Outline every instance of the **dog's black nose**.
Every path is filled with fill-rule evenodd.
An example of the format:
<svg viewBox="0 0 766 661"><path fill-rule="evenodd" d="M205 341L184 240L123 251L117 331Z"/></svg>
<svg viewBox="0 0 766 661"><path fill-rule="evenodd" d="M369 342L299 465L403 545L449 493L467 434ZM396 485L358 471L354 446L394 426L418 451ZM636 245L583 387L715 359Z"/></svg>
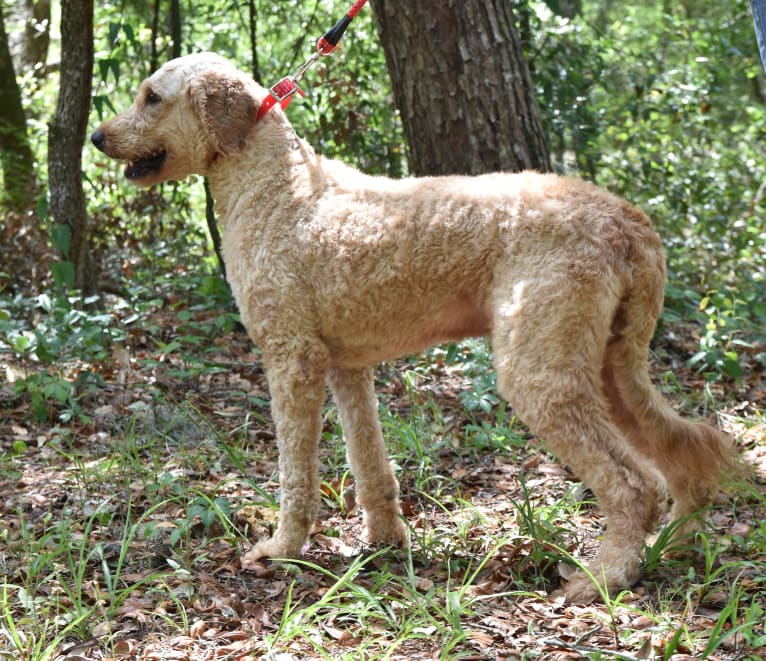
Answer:
<svg viewBox="0 0 766 661"><path fill-rule="evenodd" d="M96 148L102 149L106 140L106 137L103 131L97 130L92 133L91 137L91 141Z"/></svg>

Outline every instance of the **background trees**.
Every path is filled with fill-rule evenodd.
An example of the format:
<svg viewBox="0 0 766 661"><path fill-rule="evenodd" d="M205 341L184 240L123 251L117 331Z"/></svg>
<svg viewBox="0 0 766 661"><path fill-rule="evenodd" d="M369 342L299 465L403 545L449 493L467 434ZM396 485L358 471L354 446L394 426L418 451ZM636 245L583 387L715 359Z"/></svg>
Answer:
<svg viewBox="0 0 766 661"><path fill-rule="evenodd" d="M373 0L373 5L395 97L409 145L410 170L417 174L479 173L504 170L517 171L525 169L551 170L537 100L516 27L510 3L505 0L469 0L462 2L418 3L405 0Z"/></svg>
<svg viewBox="0 0 766 661"><path fill-rule="evenodd" d="M88 235L88 215L82 183L82 152L88 121L93 70L93 0L63 0L61 24L61 58L60 81L55 113L51 119L48 137L48 175L50 211L54 222L53 233L56 245L67 258L66 264L71 266L71 272L65 273L59 262L59 281L88 295L96 290L91 264Z"/></svg>
<svg viewBox="0 0 766 661"><path fill-rule="evenodd" d="M634 8L592 1L486 0L440 3L436 11L425 3L373 0L378 24L367 7L355 21L340 51L322 60L306 79L307 98L289 110L296 129L323 153L340 157L370 172L399 176L414 172L475 171L537 167L588 177L643 206L652 214L664 238L669 257L668 316L696 320L701 324L702 364L732 371L740 360L738 329L744 324L762 328L764 276L764 86L746 0L729 3L691 2L676 6L657 0ZM191 182L141 192L125 186L115 166L85 146L82 178L75 172L83 123L63 121L53 114L54 100L87 103L86 80L70 84L58 24L49 29L46 1L2 0L4 32L0 37L0 82L3 86L1 124L16 128L2 132L3 198L29 212L0 238L5 290L17 291L32 279L40 286L48 267L24 271L42 259L22 259L15 245L22 230L45 232L47 245L36 246L35 255L64 247L72 264L93 260L93 277L77 276L76 282L107 284L110 290L130 288L126 264L140 265L150 288L161 268L176 268L170 254L199 253L200 277L216 277L217 268L207 245L201 187ZM212 49L226 54L269 84L295 68L313 49L313 41L347 9L345 1L270 3L253 0L232 4L217 0L195 3L195 12L182 14L183 3L160 0L149 3L104 3L95 8L95 37L77 29L78 46L88 42L96 50L90 125L129 102L139 80L175 52ZM99 232L65 234L77 205L64 200L78 180L83 186L88 220ZM37 32L51 48L26 48L30 8L40 10ZM9 54L28 64L12 73ZM68 176L58 163L72 166L67 187L56 178ZM68 155L58 158L59 145L69 138ZM59 265L57 282L72 284ZM44 196L34 193L34 181L40 181ZM88 69L86 53L74 58Z"/></svg>
<svg viewBox="0 0 766 661"><path fill-rule="evenodd" d="M3 190L0 194L0 203L11 209L20 210L29 204L32 197L35 181L34 159L27 135L26 118L22 102L21 93L16 78L5 25L4 10L0 3L0 163L3 174Z"/></svg>

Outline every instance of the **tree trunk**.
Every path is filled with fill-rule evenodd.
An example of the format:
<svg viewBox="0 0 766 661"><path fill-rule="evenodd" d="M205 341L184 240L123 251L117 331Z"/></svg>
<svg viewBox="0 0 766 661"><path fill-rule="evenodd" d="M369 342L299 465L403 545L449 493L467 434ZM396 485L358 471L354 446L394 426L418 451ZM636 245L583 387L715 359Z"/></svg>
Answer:
<svg viewBox="0 0 766 661"><path fill-rule="evenodd" d="M550 164L538 106L509 3L505 0L446 0L442 2L411 2L407 0L371 0L410 151L410 169L415 174L481 173L490 171L534 169L548 172Z"/></svg>
<svg viewBox="0 0 766 661"><path fill-rule="evenodd" d="M169 13L172 44L171 51L171 60L182 56L182 15L179 0L170 0L170 13Z"/></svg>
<svg viewBox="0 0 766 661"><path fill-rule="evenodd" d="M50 0L23 0L22 5L25 17L25 22L21 56L22 67L32 69L39 75L44 75L46 71L45 66L49 47L50 37L51 5Z"/></svg>
<svg viewBox="0 0 766 661"><path fill-rule="evenodd" d="M261 77L258 54L257 31L257 24L258 18L255 0L248 0L248 26L251 55L251 67L254 80L262 84L264 83Z"/></svg>
<svg viewBox="0 0 766 661"><path fill-rule="evenodd" d="M57 225L69 227L69 240L65 252L74 267L74 287L86 294L95 292L88 246L88 229L86 204L82 183L82 150L85 140L92 87L93 55L93 0L63 0L61 8L61 63L59 93L55 113L49 126L49 153L48 157L50 212Z"/></svg>
<svg viewBox="0 0 766 661"><path fill-rule="evenodd" d="M0 195L0 200L10 209L19 211L32 206L36 182L33 155L27 138L25 113L22 104L21 93L15 75L6 33L2 8L0 4L0 163L3 174L3 191Z"/></svg>
<svg viewBox="0 0 766 661"><path fill-rule="evenodd" d="M159 68L159 60L158 43L160 27L161 0L154 0L152 24L150 42L150 71L153 72Z"/></svg>

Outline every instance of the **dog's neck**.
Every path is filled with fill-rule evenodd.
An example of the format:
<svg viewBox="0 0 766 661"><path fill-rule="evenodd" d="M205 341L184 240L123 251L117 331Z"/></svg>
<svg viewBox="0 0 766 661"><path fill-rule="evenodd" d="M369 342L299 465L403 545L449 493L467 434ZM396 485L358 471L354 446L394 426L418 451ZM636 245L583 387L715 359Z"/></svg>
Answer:
<svg viewBox="0 0 766 661"><path fill-rule="evenodd" d="M212 195L216 203L216 211L224 228L240 208L274 208L273 200L278 199L282 205L292 200L305 199L320 196L327 186L322 171L322 161L307 142L298 137L291 125L279 110L274 110L254 126L243 152L233 155L219 156L212 161L207 174Z"/></svg>

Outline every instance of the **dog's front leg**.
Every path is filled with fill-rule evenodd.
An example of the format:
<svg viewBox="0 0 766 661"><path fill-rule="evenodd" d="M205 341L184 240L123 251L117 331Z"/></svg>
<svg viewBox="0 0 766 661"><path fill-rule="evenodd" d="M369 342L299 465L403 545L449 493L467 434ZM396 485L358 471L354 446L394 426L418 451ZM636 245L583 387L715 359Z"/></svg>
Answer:
<svg viewBox="0 0 766 661"><path fill-rule="evenodd" d="M258 542L240 559L244 569L261 557L298 557L307 541L317 516L320 495L318 468L318 446L321 430L321 412L325 397L326 357L321 347L310 346L286 354L272 355L264 354L270 391L272 414L276 428L279 451L280 491L280 514L278 527L272 538Z"/></svg>
<svg viewBox="0 0 766 661"><path fill-rule="evenodd" d="M340 412L348 459L355 478L358 500L364 511L365 531L365 542L392 543L405 546L407 542L406 527L402 520L399 499L399 486L387 456L377 409L377 401L374 390L373 372L371 368L354 369L331 369L328 374L328 380Z"/></svg>

